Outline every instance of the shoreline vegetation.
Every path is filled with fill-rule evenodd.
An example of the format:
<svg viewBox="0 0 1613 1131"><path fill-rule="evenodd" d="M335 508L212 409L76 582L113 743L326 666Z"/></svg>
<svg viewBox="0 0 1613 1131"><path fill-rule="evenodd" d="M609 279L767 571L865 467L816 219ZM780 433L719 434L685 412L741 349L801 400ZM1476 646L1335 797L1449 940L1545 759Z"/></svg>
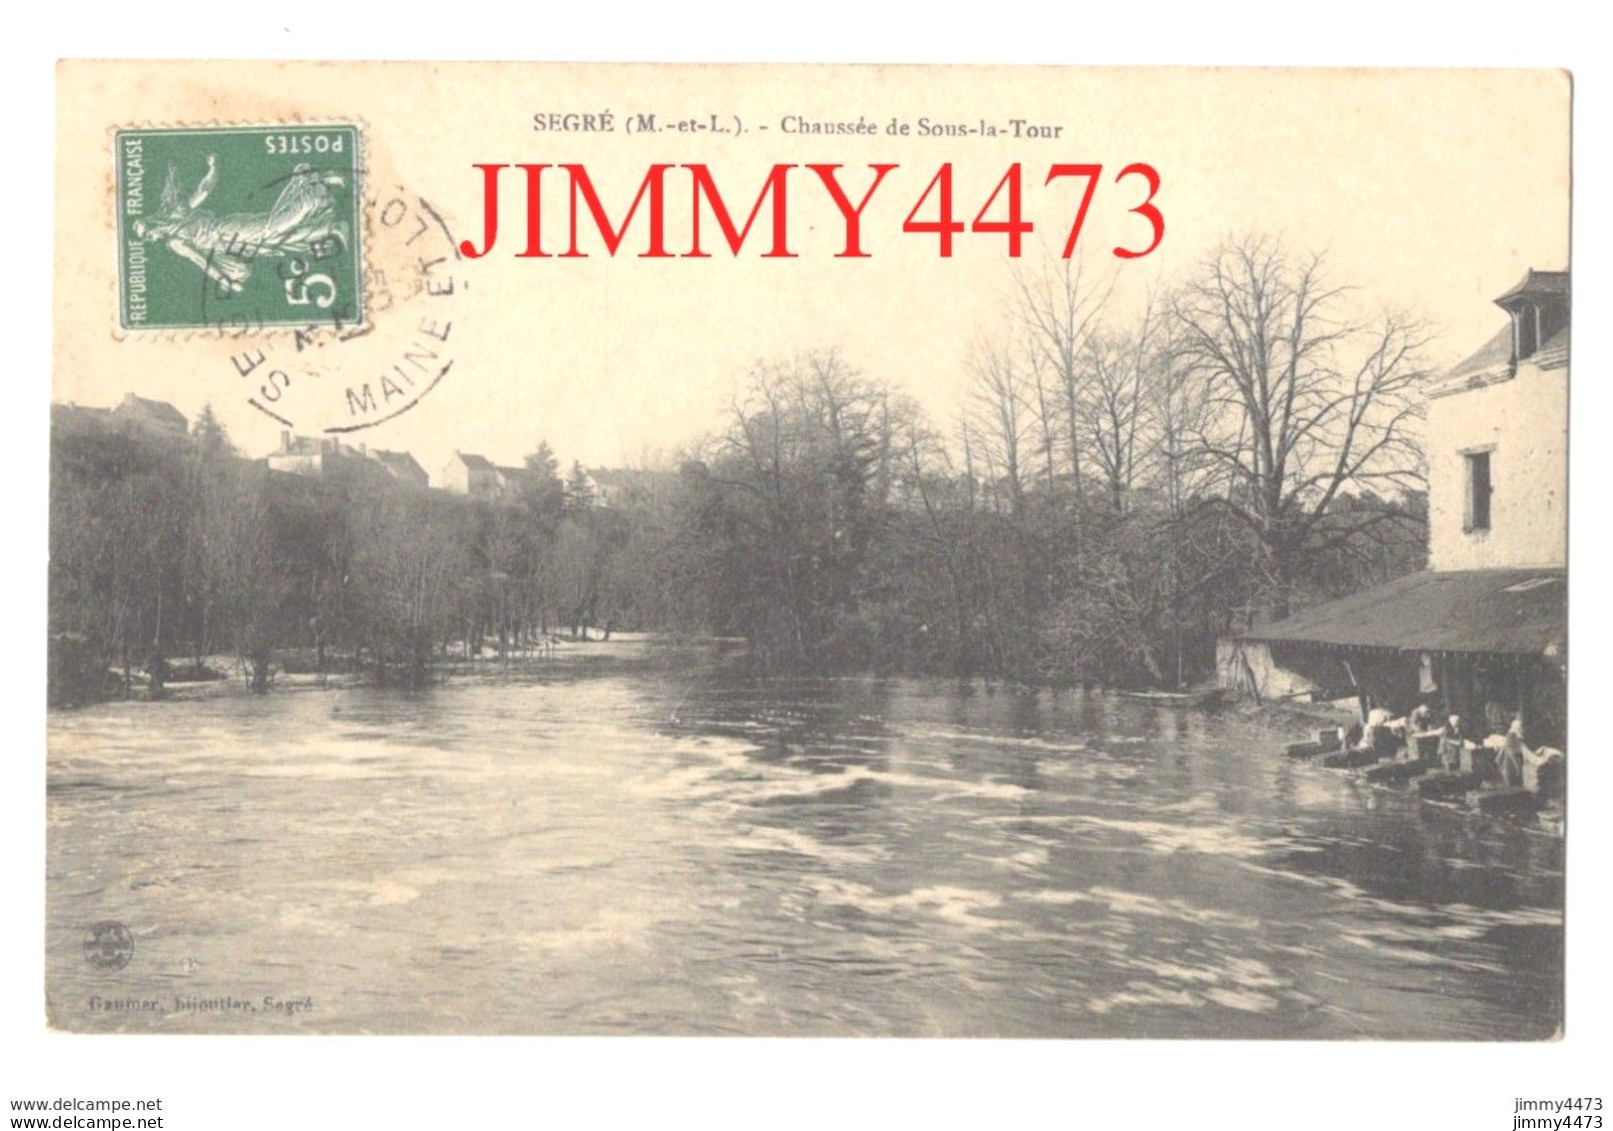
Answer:
<svg viewBox="0 0 1613 1131"><path fill-rule="evenodd" d="M718 637L689 637L636 633L617 633L608 641L595 636L575 639L559 637L499 653L486 650L474 654L461 642L451 642L440 649L428 662L429 678L419 684L377 679L373 663L360 653L327 650L322 659L312 648L291 648L274 652L264 688L256 687L256 671L247 659L229 654L206 655L197 660L166 663L162 677L153 688L150 667L137 666L130 668L128 694L122 694L122 673L108 672L117 681L120 694L108 697L156 702L225 694L256 694L285 687L328 688L370 686L424 689L449 683L457 675L492 670L515 671L564 671L591 661L636 661L656 651L682 656L693 650L712 656L719 649L743 645L745 641ZM80 702L68 701L52 705L69 707L90 705L99 700L87 698Z"/></svg>
<svg viewBox="0 0 1613 1131"><path fill-rule="evenodd" d="M575 673L595 665L617 671L647 659L665 664L692 654L721 663L749 663L749 643L740 638L623 632L606 641L557 639L550 648L468 655L460 644L433 658L426 684L378 684L355 656L329 653L325 670L317 670L313 651L292 649L277 655L268 680L268 691L283 693L380 687L407 692L449 688L461 677L497 673L538 677ZM979 673L965 674L848 671L835 673L761 672L763 679L859 680L953 678L973 685L987 694L1097 693L1120 705L1258 716L1274 734L1349 723L1357 718L1352 710L1330 702L1270 701L1260 704L1216 694L1201 703L1184 704L1099 685L1031 683ZM151 695L148 671L134 668L130 695L110 698L155 704L219 698L249 698L263 693L253 688L251 668L238 657L223 654L205 657L203 667L173 665L156 696ZM55 704L59 710L93 706L97 700Z"/></svg>
<svg viewBox="0 0 1613 1131"><path fill-rule="evenodd" d="M394 479L378 461L333 454L318 474L295 474L238 454L210 407L178 430L71 405L52 405L48 689L52 706L150 694L226 655L248 688L266 694L288 662L328 674L345 665L381 685L425 686L449 647L496 658L620 632L745 639L755 669L778 674L949 674L1033 685L1183 690L1212 680L1217 637L1423 567L1427 504L1416 432L1426 335L1414 320L1392 314L1361 320L1348 288L1329 280L1323 264L1265 236L1227 241L1192 272L1121 317L1108 301L1114 285L1068 260L1013 274L1001 320L981 334L968 356L968 398L953 418L937 422L892 383L860 372L835 350L755 363L729 406L726 426L647 466L615 471L608 498L579 463L566 472L542 440L491 494L455 494Z"/></svg>

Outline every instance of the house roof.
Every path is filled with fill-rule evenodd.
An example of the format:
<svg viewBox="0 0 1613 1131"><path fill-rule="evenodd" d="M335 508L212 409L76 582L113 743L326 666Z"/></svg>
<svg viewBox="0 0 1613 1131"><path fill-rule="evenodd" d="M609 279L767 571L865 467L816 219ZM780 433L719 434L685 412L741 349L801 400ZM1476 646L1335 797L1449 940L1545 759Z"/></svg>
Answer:
<svg viewBox="0 0 1613 1131"><path fill-rule="evenodd" d="M1411 651L1538 655L1563 649L1567 640L1567 574L1565 569L1509 569L1416 573L1350 596L1310 608L1269 625L1256 627L1237 638L1254 641L1303 643L1338 647Z"/></svg>
<svg viewBox="0 0 1613 1131"><path fill-rule="evenodd" d="M133 394L126 394L123 404L131 408L138 408L150 416L183 429L188 428L188 421L180 411L169 403L143 398Z"/></svg>
<svg viewBox="0 0 1613 1131"><path fill-rule="evenodd" d="M1565 325L1552 334L1547 339L1527 360L1531 364L1541 369L1565 368L1568 364L1569 344L1569 327Z"/></svg>
<svg viewBox="0 0 1613 1131"><path fill-rule="evenodd" d="M1513 329L1510 323L1501 328L1479 349L1452 368L1429 392L1434 395L1480 386L1513 376ZM1518 283L1494 301L1509 312L1518 300L1565 297L1569 294L1569 276L1567 272L1529 270ZM1566 321L1554 329L1526 360L1530 365L1543 370L1564 368L1568 365L1569 343L1569 327Z"/></svg>
<svg viewBox="0 0 1613 1131"><path fill-rule="evenodd" d="M390 468L413 474L425 475L425 471L409 452L377 449L370 449L367 455Z"/></svg>
<svg viewBox="0 0 1613 1131"><path fill-rule="evenodd" d="M1512 375L1512 327L1506 326L1480 349L1453 368L1441 382L1441 388L1484 384L1493 379L1503 379ZM1526 360L1527 364L1543 369L1564 368L1568 363L1570 328L1564 325L1555 330Z"/></svg>
<svg viewBox="0 0 1613 1131"><path fill-rule="evenodd" d="M327 441L318 437L294 436L287 441L283 442L281 448L270 453L270 457L294 455L308 455L329 454L330 449Z"/></svg>
<svg viewBox="0 0 1613 1131"><path fill-rule="evenodd" d="M1519 282L1506 292L1494 300L1499 305L1508 309L1510 303L1521 298L1534 298L1544 296L1567 296L1569 292L1569 273L1565 271L1541 271L1530 268Z"/></svg>
<svg viewBox="0 0 1613 1131"><path fill-rule="evenodd" d="M476 454L456 452L456 456L468 469L479 471L495 471L494 465L485 457Z"/></svg>
<svg viewBox="0 0 1613 1131"><path fill-rule="evenodd" d="M1512 359L1512 328L1509 323L1499 331L1483 346L1453 368L1448 375L1449 381L1456 382L1492 376L1510 375Z"/></svg>

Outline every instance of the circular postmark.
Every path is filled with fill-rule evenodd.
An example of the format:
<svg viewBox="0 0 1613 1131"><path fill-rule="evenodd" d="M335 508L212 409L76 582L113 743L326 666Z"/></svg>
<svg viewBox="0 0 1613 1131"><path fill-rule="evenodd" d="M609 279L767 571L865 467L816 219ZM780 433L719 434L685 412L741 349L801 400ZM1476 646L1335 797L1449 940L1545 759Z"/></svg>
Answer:
<svg viewBox="0 0 1613 1131"><path fill-rule="evenodd" d="M84 953L87 963L96 970L108 972L120 970L127 966L133 957L134 949L133 935L125 925L112 919L95 923L88 929L83 942Z"/></svg>
<svg viewBox="0 0 1613 1131"><path fill-rule="evenodd" d="M453 369L469 284L459 243L433 202L403 186L374 140L357 123L284 122L230 126L130 128L117 132L122 330L165 331L194 346L200 375L227 385L251 408L276 422L287 442L329 452L344 434L374 428L414 409Z"/></svg>
<svg viewBox="0 0 1613 1131"><path fill-rule="evenodd" d="M452 369L466 280L460 275L461 257L457 241L431 202L397 185L367 196L364 215L368 249L364 268L365 318L355 322L344 321L341 309L333 309L326 317L255 342L247 340L230 356L226 375L244 392L248 405L287 428L338 436L381 425L415 408ZM318 264L291 259L280 268L293 288L317 273Z"/></svg>

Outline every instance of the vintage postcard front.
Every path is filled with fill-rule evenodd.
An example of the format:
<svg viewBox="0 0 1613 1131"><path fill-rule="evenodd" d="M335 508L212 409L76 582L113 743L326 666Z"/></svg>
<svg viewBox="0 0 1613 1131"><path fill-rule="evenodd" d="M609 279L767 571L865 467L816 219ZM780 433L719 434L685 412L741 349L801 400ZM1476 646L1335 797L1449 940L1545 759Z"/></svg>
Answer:
<svg viewBox="0 0 1613 1131"><path fill-rule="evenodd" d="M1387 71L66 61L58 67L50 520L46 994L49 1025L72 1032L854 1035L1533 1040L1562 1034L1567 642L1570 80L1558 71Z"/></svg>

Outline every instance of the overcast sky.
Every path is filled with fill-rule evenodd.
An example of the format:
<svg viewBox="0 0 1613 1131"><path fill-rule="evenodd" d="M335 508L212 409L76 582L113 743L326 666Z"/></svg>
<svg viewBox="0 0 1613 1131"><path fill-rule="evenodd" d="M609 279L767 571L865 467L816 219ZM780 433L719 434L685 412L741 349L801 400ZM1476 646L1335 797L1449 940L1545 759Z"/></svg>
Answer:
<svg viewBox="0 0 1613 1131"><path fill-rule="evenodd" d="M1450 362L1480 346L1502 323L1491 300L1530 268L1565 268L1568 242L1568 79L1557 72L1084 70L537 67L494 65L146 64L117 71L76 64L61 69L59 99L55 399L108 405L130 391L170 401L190 416L210 402L243 450L257 455L274 446L280 427L245 403L251 388L228 365L242 345L186 335L117 335L110 129L144 123L357 121L365 131L371 190L393 183L432 202L458 236L481 240L480 162L583 163L618 217L651 162L705 162L741 218L773 163L840 162L849 190L866 186L868 162L897 163L864 215L865 260L834 260L836 214L813 177L798 169L791 185L792 260L762 260L763 232L735 260L708 226L709 260L642 260L634 233L616 259L515 259L523 233L517 180L507 178L500 245L490 257L461 265L450 373L415 410L352 438L414 452L434 477L455 447L510 463L547 438L564 460L611 466L712 429L753 360L836 346L852 364L909 392L941 419L960 404L969 341L1000 322L1009 264L1002 235L959 235L953 259L938 257L935 237L900 233L902 221L942 161L956 166L955 211L967 223L1011 162L1025 165L1025 214L1038 225L1026 248L1063 243L1080 184L1041 185L1051 163L1102 163L1105 171L1082 236L1090 268L1118 271L1117 316L1146 289L1181 276L1228 232L1269 231L1296 249L1327 249L1334 282L1354 284L1361 305L1413 309L1435 326L1437 356ZM322 374L331 391L373 375L426 311L421 299L375 315L374 339ZM1147 225L1127 213L1141 182L1112 183L1115 172L1137 160L1159 169L1166 234L1155 254L1122 263L1108 249L1147 242ZM962 123L1024 121L1062 128L1059 139L889 137L882 129L893 118ZM627 115L654 112L663 125L683 117L739 116L745 135L621 133ZM617 133L534 133L533 113L614 111ZM780 131L787 117L878 122L876 136L791 136ZM564 180L551 175L545 241L552 251L564 244ZM670 243L686 242L687 182L669 178ZM296 421L302 432L329 421L336 398Z"/></svg>

